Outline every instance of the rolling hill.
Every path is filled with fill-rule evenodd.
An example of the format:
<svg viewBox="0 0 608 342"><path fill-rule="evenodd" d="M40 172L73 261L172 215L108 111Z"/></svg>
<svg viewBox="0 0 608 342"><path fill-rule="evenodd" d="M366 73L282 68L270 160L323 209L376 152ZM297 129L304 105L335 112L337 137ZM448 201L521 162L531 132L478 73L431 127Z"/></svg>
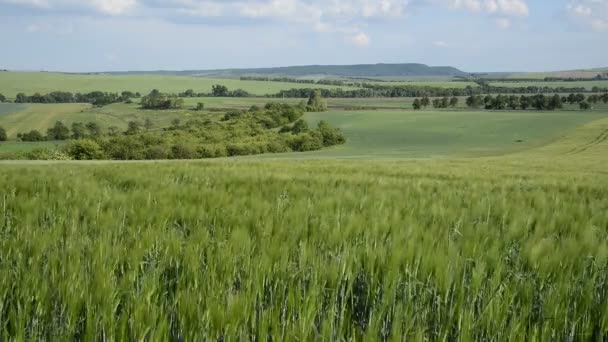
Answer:
<svg viewBox="0 0 608 342"><path fill-rule="evenodd" d="M347 65L319 65L297 66L264 68L234 69L202 70L166 71L139 71L117 72L107 72L107 74L152 74L171 75L230 76L253 75L272 75L295 76L320 75L343 76L352 76L356 77L367 76L464 76L468 74L454 67L444 66L430 66L422 64L408 63L402 64L369 64Z"/></svg>

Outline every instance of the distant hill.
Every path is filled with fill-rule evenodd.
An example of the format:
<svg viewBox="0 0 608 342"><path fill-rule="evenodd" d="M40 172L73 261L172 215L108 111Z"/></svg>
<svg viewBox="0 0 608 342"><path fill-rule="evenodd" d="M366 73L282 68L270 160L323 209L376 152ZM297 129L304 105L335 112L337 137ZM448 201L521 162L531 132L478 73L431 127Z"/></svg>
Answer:
<svg viewBox="0 0 608 342"><path fill-rule="evenodd" d="M123 72L107 72L103 74L146 74L208 76L232 76L255 75L280 75L297 77L315 75L364 77L393 76L466 76L466 73L453 67L443 66L434 67L422 64L406 63L408 64L370 64L348 65L320 65L298 66L266 68L232 69L206 70L164 71L145 71Z"/></svg>

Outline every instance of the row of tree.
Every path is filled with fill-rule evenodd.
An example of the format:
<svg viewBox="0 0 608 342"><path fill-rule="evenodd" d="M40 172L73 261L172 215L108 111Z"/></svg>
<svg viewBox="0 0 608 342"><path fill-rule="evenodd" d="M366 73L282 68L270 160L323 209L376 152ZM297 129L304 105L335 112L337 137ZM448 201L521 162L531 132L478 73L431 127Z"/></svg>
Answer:
<svg viewBox="0 0 608 342"><path fill-rule="evenodd" d="M459 99L456 97L450 97L452 98L445 97L438 99L433 99L432 101L426 96L420 99L416 98L413 103L413 109L418 110L428 107L432 103L433 107L438 109L443 108L450 108L448 107L454 108L458 105Z"/></svg>
<svg viewBox="0 0 608 342"><path fill-rule="evenodd" d="M504 109L517 110L519 109L524 110L530 109L543 110L553 110L562 109L565 104L578 104L581 110L586 110L591 109L591 105L600 102L608 103L608 94L600 95L593 95L587 98L582 94L571 94L567 97L556 94L552 96L545 96L543 93L531 96L527 96L523 95L519 96L513 95L509 96L505 95L499 95L495 97L488 95L484 97L477 95L467 98L466 103L468 107L476 109L482 107L486 109L497 110L506 110Z"/></svg>
<svg viewBox="0 0 608 342"><path fill-rule="evenodd" d="M363 84L356 82L348 82L343 80L321 79L316 81L311 79L301 79L285 77L275 77L273 78L265 76L241 76L239 80L250 81L262 81L279 82L288 83L311 84L327 85L340 86L352 86L359 87Z"/></svg>
<svg viewBox="0 0 608 342"><path fill-rule="evenodd" d="M60 91L55 91L44 95L37 93L29 96L23 93L17 93L14 103L90 103L96 106L103 106L108 104L128 101L132 98L137 98L141 96L139 93L135 93L128 91L124 91L120 94L116 93L111 93L99 91L95 91L87 93L75 93Z"/></svg>

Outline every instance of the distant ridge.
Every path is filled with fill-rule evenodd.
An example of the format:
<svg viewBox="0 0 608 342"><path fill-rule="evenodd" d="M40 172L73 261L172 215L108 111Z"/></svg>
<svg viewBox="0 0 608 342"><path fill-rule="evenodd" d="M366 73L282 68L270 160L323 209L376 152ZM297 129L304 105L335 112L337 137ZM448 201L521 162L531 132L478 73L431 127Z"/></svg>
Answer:
<svg viewBox="0 0 608 342"><path fill-rule="evenodd" d="M127 74L150 74L194 76L210 76L214 75L221 76L264 75L304 76L315 75L340 76L369 77L394 76L465 76L468 74L454 67L444 66L429 66L424 64L408 63L402 64L369 64L347 65L317 65L262 68L229 69L207 70L162 71L147 71L105 72L104 74L124 75Z"/></svg>

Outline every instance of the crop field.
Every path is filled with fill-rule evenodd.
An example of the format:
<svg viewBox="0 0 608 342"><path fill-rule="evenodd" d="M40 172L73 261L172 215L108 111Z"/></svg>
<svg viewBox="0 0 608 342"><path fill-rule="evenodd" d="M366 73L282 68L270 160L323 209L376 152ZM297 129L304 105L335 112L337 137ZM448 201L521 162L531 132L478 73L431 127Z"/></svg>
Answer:
<svg viewBox="0 0 608 342"><path fill-rule="evenodd" d="M608 333L608 177L606 172L608 118L588 123L547 145L504 157L410 161L341 161L337 160L277 161L219 160L203 162L121 163L12 163L0 165L0 235L0 335L21 339L240 340L244 339L311 340L361 339L372 340L594 340Z"/></svg>
<svg viewBox="0 0 608 342"><path fill-rule="evenodd" d="M343 130L347 143L313 152L275 154L197 161L122 162L96 161L0 161L0 340L386 340L600 340L608 334L608 109L601 103L588 112L570 106L556 112L467 110L461 97L457 109L412 111L412 99L328 99L329 112L305 114L304 118L312 128L322 119ZM299 103L299 99L233 98L186 98L184 110L141 110L138 104L116 103L96 109L87 104L1 104L0 123L11 136L33 129L44 131L58 120L67 123L96 121L103 127L126 128L128 122L151 119L154 130L169 126L174 119L221 119L223 108L244 108L272 101ZM62 147L53 142L28 143L11 141L0 143L0 153ZM198 102L205 103L206 111L192 111Z"/></svg>
<svg viewBox="0 0 608 342"><path fill-rule="evenodd" d="M423 158L472 157L503 154L542 145L552 141L578 126L591 121L606 117L606 113L546 112L490 112L450 111L411 111L379 110L370 112L364 111L333 111L326 113L309 113L307 118L312 126L320 120L325 120L333 125L342 129L349 138L347 144L320 151L283 155L290 158L355 158L362 159ZM272 158L277 156L268 155L264 157Z"/></svg>
<svg viewBox="0 0 608 342"><path fill-rule="evenodd" d="M129 75L123 76L101 75L75 75L55 73L31 72L0 72L0 93L13 99L19 91L30 95L36 92L43 94L58 90L83 93L94 91L120 92L126 90L146 94L155 88L165 92L179 93L192 88L196 92L210 92L213 85L219 84L224 85L231 90L242 89L256 95L275 94L284 89L299 88L311 88L309 84L255 81L245 81L230 79L217 79L198 77L147 75ZM315 88L325 88L332 89L336 88L351 89L355 88L343 86L341 87L321 85L314 85Z"/></svg>

